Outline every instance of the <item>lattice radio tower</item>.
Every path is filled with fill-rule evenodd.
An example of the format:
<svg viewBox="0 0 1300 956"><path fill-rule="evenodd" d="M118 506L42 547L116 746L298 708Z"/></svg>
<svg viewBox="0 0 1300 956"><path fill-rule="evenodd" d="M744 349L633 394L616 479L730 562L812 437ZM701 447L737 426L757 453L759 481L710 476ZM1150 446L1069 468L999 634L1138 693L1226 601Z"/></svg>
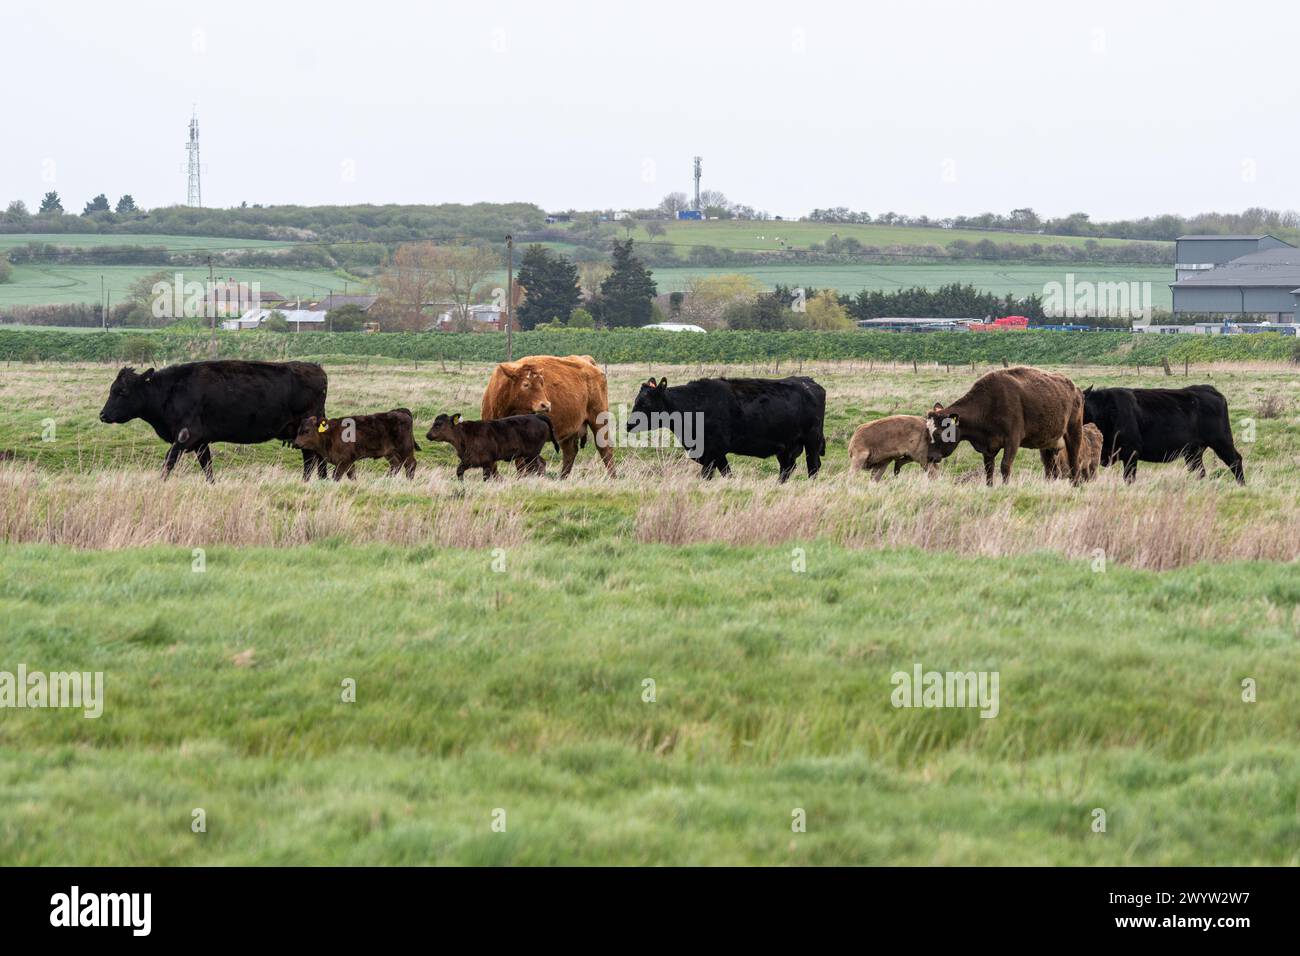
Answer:
<svg viewBox="0 0 1300 956"><path fill-rule="evenodd" d="M189 126L189 136L187 144L188 162L188 192L187 205L191 207L201 207L200 159L199 128L196 111L192 116Z"/></svg>
<svg viewBox="0 0 1300 956"><path fill-rule="evenodd" d="M701 210L700 197L700 186L702 158L699 156L694 156L694 204L693 208L697 211Z"/></svg>

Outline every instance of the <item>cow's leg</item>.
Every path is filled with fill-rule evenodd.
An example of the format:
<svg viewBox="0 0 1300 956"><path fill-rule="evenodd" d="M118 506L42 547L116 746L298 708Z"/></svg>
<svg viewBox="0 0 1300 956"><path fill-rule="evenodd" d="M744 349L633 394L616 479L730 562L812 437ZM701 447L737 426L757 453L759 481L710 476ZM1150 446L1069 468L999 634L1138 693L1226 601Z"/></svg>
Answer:
<svg viewBox="0 0 1300 956"><path fill-rule="evenodd" d="M483 478L484 482L497 478L498 474L496 462L495 461L483 466Z"/></svg>
<svg viewBox="0 0 1300 956"><path fill-rule="evenodd" d="M560 441L560 445L562 454L562 464L559 478L565 479L571 472L579 447L579 436L572 436Z"/></svg>
<svg viewBox="0 0 1300 956"><path fill-rule="evenodd" d="M814 478L820 470L821 464L821 460L820 456L822 444L822 440L820 436L814 436L804 447L805 459L809 478Z"/></svg>
<svg viewBox="0 0 1300 956"><path fill-rule="evenodd" d="M338 482L342 479L347 472L351 464L344 459L335 465L333 475L333 481Z"/></svg>
<svg viewBox="0 0 1300 956"><path fill-rule="evenodd" d="M463 481L463 477L467 467L464 462L460 462L456 470L456 478Z"/></svg>
<svg viewBox="0 0 1300 956"><path fill-rule="evenodd" d="M206 443L199 445L196 449L196 455L198 462L204 473L207 481L214 484L214 478L210 446Z"/></svg>
<svg viewBox="0 0 1300 956"><path fill-rule="evenodd" d="M894 467L893 472L894 476L897 476L904 466L910 459L906 458L899 458L894 460Z"/></svg>
<svg viewBox="0 0 1300 956"><path fill-rule="evenodd" d="M1002 482L1005 484L1009 482L1012 470L1012 466L1018 450L1018 445L1009 442L1003 449L1001 467Z"/></svg>
<svg viewBox="0 0 1300 956"><path fill-rule="evenodd" d="M994 473L996 461L996 452L983 452L984 467L987 486L992 487L994 482Z"/></svg>
<svg viewBox="0 0 1300 956"><path fill-rule="evenodd" d="M608 429L604 429L606 437L602 439L602 428L590 421L586 425L591 429L597 450L610 478L617 477L614 463L613 444L608 437Z"/></svg>
<svg viewBox="0 0 1300 956"><path fill-rule="evenodd" d="M1190 447L1184 450L1184 458L1189 472L1196 474L1197 478L1205 479L1206 473L1203 460L1204 448L1194 448Z"/></svg>
<svg viewBox="0 0 1300 956"><path fill-rule="evenodd" d="M1124 470L1124 479L1126 483L1134 483L1137 471L1137 457L1136 452L1122 458Z"/></svg>
<svg viewBox="0 0 1300 956"><path fill-rule="evenodd" d="M412 452L403 463L405 474L407 479L413 479L417 464L414 454Z"/></svg>
<svg viewBox="0 0 1300 956"><path fill-rule="evenodd" d="M798 450L787 450L778 454L778 462L780 467L779 480L780 484L786 482L789 478L797 464L798 456Z"/></svg>
<svg viewBox="0 0 1300 956"><path fill-rule="evenodd" d="M890 462L886 461L877 466L872 469L872 480L877 482L882 480Z"/></svg>
<svg viewBox="0 0 1300 956"><path fill-rule="evenodd" d="M1230 439L1210 445L1217 456L1232 472L1238 484L1244 484L1244 460Z"/></svg>
<svg viewBox="0 0 1300 956"><path fill-rule="evenodd" d="M1046 480L1052 480L1061 477L1060 471L1056 464L1058 455L1058 451L1054 449L1041 449L1040 455Z"/></svg>
<svg viewBox="0 0 1300 956"><path fill-rule="evenodd" d="M717 470L720 475L724 477L728 477L731 475L731 471L729 463L725 455L723 455L716 459Z"/></svg>
<svg viewBox="0 0 1300 956"><path fill-rule="evenodd" d="M170 446L164 460L162 475L162 479L166 480L170 475L175 466L177 460L184 450L180 443L175 443Z"/></svg>

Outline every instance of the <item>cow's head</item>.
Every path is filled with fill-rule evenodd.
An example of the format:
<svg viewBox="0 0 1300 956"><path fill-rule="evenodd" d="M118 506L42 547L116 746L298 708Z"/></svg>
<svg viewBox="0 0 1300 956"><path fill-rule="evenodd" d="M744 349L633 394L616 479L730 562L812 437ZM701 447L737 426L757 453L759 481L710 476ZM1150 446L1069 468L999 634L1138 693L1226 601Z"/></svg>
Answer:
<svg viewBox="0 0 1300 956"><path fill-rule="evenodd" d="M651 377L640 388L627 423L627 432L634 432L651 428L651 422L657 419L658 415L667 411L667 381L665 377L657 381Z"/></svg>
<svg viewBox="0 0 1300 956"><path fill-rule="evenodd" d="M1084 423L1096 425L1102 436L1101 462L1108 466L1114 457L1118 434L1117 410L1115 396L1110 390L1104 389L1094 392L1093 386L1083 389L1084 407Z"/></svg>
<svg viewBox="0 0 1300 956"><path fill-rule="evenodd" d="M547 392L544 374L540 368L524 363L519 363L512 368L505 364L498 367L508 383L503 395L505 411L501 417L523 414L549 414L552 406Z"/></svg>
<svg viewBox="0 0 1300 956"><path fill-rule="evenodd" d="M961 439L958 413L946 411L939 403L935 403L931 411L927 414L926 425L929 441L928 462L933 463L939 462L952 454Z"/></svg>
<svg viewBox="0 0 1300 956"><path fill-rule="evenodd" d="M110 389L109 397L100 414L100 420L106 423L124 423L139 417L146 408L149 384L156 369L150 368L143 373L136 373L133 368L127 367L120 370Z"/></svg>
<svg viewBox="0 0 1300 956"><path fill-rule="evenodd" d="M330 422L328 418L316 416L308 416L299 423L298 430L292 442L294 446L301 449L318 451L323 449L329 437L330 430L336 426Z"/></svg>
<svg viewBox="0 0 1300 956"><path fill-rule="evenodd" d="M453 415L441 414L436 417L426 435L427 440L454 443L457 428L461 421L461 415L458 413Z"/></svg>

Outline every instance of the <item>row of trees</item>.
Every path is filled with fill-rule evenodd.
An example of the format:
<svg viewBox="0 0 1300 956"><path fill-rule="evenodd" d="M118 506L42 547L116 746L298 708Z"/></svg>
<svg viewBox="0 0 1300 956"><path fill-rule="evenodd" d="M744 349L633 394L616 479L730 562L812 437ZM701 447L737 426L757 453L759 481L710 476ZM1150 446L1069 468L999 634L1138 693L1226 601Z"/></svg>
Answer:
<svg viewBox="0 0 1300 956"><path fill-rule="evenodd" d="M12 225L20 225L31 222L32 218L63 216L65 212L62 200L57 191L49 191L42 198L37 213L33 215L23 200L14 200L9 203L4 213L0 215L0 222ZM99 214L115 213L120 216L141 214L145 211L139 208L130 194L125 194L120 197L115 206L111 205L106 195L101 193L85 204L81 216L93 216Z"/></svg>
<svg viewBox="0 0 1300 956"><path fill-rule="evenodd" d="M530 245L525 252L517 279L525 291L525 298L518 312L520 327L526 330L560 321L571 327L585 327L589 318L592 325L614 328L639 327L654 322L654 299L658 291L652 273L633 252L633 240L613 241L611 261L607 266L592 266L582 271L571 259L539 244ZM582 311L574 325L575 311Z"/></svg>
<svg viewBox="0 0 1300 956"><path fill-rule="evenodd" d="M1125 220L1093 222L1088 213L1078 212L1062 217L1042 219L1031 207L1016 208L1006 215L989 212L974 216L935 218L887 212L874 217L868 212L851 210L843 206L813 210L806 218L813 222L870 224L974 230L1031 232L1051 235L1159 241L1171 241L1184 234L1239 234L1272 233L1285 237L1300 237L1300 212L1293 210L1280 211L1254 206L1239 214L1210 212L1187 217L1169 214Z"/></svg>

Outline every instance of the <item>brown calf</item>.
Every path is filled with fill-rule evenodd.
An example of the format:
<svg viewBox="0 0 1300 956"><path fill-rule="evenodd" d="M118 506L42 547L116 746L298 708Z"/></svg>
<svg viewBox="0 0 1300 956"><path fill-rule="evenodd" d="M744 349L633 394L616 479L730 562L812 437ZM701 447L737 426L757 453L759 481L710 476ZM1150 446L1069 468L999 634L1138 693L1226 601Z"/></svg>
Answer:
<svg viewBox="0 0 1300 956"><path fill-rule="evenodd" d="M416 465L414 452L420 448L413 438L413 416L409 409L397 408L387 412L338 418L307 417L302 421L293 442L296 447L314 452L335 467L333 478L337 482L345 475L355 481L355 462L362 459L386 459L390 466L389 474L393 475L404 468L407 477L412 479Z"/></svg>
<svg viewBox="0 0 1300 956"><path fill-rule="evenodd" d="M892 461L895 475L908 460L918 463L931 479L936 476L940 464L929 461L929 435L924 416L896 415L882 418L862 425L856 429L848 445L850 471L862 471L868 468L872 469L874 480L880 480Z"/></svg>
<svg viewBox="0 0 1300 956"><path fill-rule="evenodd" d="M497 476L496 462L515 460L520 474L531 472L544 474L545 466L540 454L548 439L558 453L560 449L549 417L541 414L518 415L486 421L463 421L459 414L451 415L441 414L435 419L426 436L430 440L448 442L456 450L459 460L456 476L460 480L469 468L482 468L484 481Z"/></svg>
<svg viewBox="0 0 1300 956"><path fill-rule="evenodd" d="M1101 463L1103 437L1099 428L1091 423L1086 423L1083 427L1082 443L1080 447L1080 480L1089 482L1094 478ZM1047 478L1068 478L1070 474L1067 451L1063 447L1057 453L1046 473Z"/></svg>

